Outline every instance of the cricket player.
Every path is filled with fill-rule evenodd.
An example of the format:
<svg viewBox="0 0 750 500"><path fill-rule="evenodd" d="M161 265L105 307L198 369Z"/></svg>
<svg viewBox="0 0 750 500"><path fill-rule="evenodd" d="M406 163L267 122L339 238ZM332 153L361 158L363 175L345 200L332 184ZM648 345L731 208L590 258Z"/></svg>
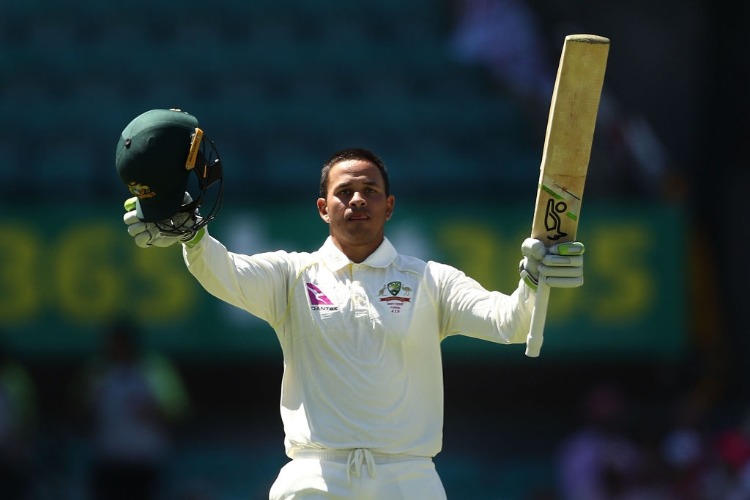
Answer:
<svg viewBox="0 0 750 500"><path fill-rule="evenodd" d="M159 199L159 190L170 193L172 205L184 186L183 171L176 172L173 184L163 184L168 162L175 172L184 164L194 141L193 118L181 112L176 121L142 114L124 130L117 151L117 171L127 185L145 185L155 169L163 186L150 185L149 193L128 201L124 222L139 247L181 244L187 268L210 294L268 322L278 336L284 359L280 406L285 435L285 451L291 460L282 468L270 491L270 499L440 499L446 496L432 459L442 449L443 389L440 341L456 333L501 344L525 343L538 282L544 280L554 287L577 287L583 283L583 244L567 243L564 257L535 239L522 243L521 280L511 294L485 290L478 282L453 267L400 254L385 235L385 226L394 214L395 198L390 189L387 169L379 157L366 149L347 149L336 153L323 165L316 208L329 233L319 250L311 253L279 251L247 255L231 252L210 234L189 193L185 194L181 206L165 206ZM183 140L170 143L153 138L182 126ZM170 209L173 215L161 220Z"/></svg>

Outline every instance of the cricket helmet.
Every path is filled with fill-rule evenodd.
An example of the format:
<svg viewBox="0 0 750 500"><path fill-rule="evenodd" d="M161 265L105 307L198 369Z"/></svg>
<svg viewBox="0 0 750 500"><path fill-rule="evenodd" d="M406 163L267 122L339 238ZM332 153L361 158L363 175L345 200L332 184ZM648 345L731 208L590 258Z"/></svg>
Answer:
<svg viewBox="0 0 750 500"><path fill-rule="evenodd" d="M117 173L132 195L137 197L136 209L138 218L146 222L156 223L162 231L180 234L196 230L213 220L220 208L223 195L223 174L221 160L214 143L205 137L197 119L189 113L176 109L154 109L145 112L133 119L123 130L117 145L115 159ZM182 228L183 224L175 223L176 218L184 222L185 217L173 217L181 213L196 213L200 206L205 206L200 215L189 228Z"/></svg>

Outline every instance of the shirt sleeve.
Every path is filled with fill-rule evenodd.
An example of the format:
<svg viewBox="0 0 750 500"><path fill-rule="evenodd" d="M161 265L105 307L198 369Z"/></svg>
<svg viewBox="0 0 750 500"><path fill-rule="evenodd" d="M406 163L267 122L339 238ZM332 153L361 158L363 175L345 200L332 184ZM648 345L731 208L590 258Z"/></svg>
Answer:
<svg viewBox="0 0 750 500"><path fill-rule="evenodd" d="M531 314L534 305L535 293L521 279L517 288L509 295L496 291L489 291L476 281L453 267L441 264L431 263L434 270L435 283L440 312L441 336L445 337L458 334L498 343L525 343L529 329Z"/></svg>
<svg viewBox="0 0 750 500"><path fill-rule="evenodd" d="M287 278L290 272L290 261L288 253L283 251L244 255L231 252L220 242L207 233L198 244L192 247L183 244L183 256L189 271L209 293L222 300L246 311L274 326L278 323L285 313L287 301Z"/></svg>

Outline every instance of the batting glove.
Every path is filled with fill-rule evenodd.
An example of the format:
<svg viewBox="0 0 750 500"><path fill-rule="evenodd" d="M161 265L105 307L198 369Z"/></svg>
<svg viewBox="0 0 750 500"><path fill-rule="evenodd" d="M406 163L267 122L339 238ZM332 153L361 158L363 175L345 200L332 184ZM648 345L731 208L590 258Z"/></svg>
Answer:
<svg viewBox="0 0 750 500"><path fill-rule="evenodd" d="M518 265L521 277L532 289L536 290L540 281L552 288L573 288L581 286L584 282L583 273L583 256L585 249L584 243L576 242L560 243L547 248L542 241L528 237L523 243L521 247L523 258Z"/></svg>
<svg viewBox="0 0 750 500"><path fill-rule="evenodd" d="M137 217L136 207L138 202L136 196L125 200L124 205L126 212L122 219L127 226L128 233L134 238L136 245L143 248L150 247L167 247L177 243L190 243L195 244L204 234L205 228L201 227L197 232L191 231L184 233L170 233L167 228L171 226L183 229L188 229L194 225L198 216L197 211L191 212L178 212L175 216L160 223L144 222ZM185 205L192 201L191 196L186 192L183 201Z"/></svg>

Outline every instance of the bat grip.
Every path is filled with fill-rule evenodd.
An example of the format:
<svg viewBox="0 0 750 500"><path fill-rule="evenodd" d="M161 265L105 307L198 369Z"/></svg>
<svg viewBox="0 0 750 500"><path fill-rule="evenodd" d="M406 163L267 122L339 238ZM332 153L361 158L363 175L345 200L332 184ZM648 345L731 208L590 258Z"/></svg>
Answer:
<svg viewBox="0 0 750 500"><path fill-rule="evenodd" d="M536 292L535 304L532 313L529 333L527 337L525 354L529 357L538 357L543 341L543 336L550 292L550 287L541 279Z"/></svg>

